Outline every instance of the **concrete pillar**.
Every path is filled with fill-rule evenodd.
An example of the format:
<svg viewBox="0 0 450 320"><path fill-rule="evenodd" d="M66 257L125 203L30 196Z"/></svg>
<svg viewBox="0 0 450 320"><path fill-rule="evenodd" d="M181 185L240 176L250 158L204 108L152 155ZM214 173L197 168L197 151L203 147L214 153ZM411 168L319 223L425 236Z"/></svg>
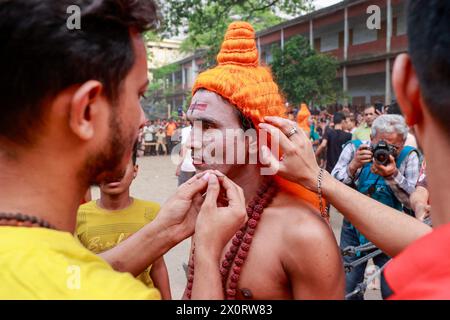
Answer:
<svg viewBox="0 0 450 320"><path fill-rule="evenodd" d="M175 88L175 74L176 73L172 72L172 87Z"/></svg>
<svg viewBox="0 0 450 320"><path fill-rule="evenodd" d="M386 45L386 52L389 53L391 52L392 27L392 5L391 0L387 0L386 8L387 12L387 16ZM392 95L391 90L391 78L390 61L389 56L386 60L386 79L385 84L386 82L385 95L385 105L386 105L390 104L392 99L391 96Z"/></svg>
<svg viewBox="0 0 450 320"><path fill-rule="evenodd" d="M314 49L314 42L313 25L313 21L311 18L309 21L309 35L310 45L311 49Z"/></svg>
<svg viewBox="0 0 450 320"><path fill-rule="evenodd" d="M177 110L176 99L174 98L172 98L172 103L169 115L169 119L171 116L171 114L173 110Z"/></svg>
<svg viewBox="0 0 450 320"><path fill-rule="evenodd" d="M192 87L194 83L196 78L197 68L195 60L195 59L194 57L191 63L191 85Z"/></svg>
<svg viewBox="0 0 450 320"><path fill-rule="evenodd" d="M386 48L386 52L389 53L390 53L391 49L392 29L392 9L391 0L387 0L387 21Z"/></svg>
<svg viewBox="0 0 450 320"><path fill-rule="evenodd" d="M344 60L345 62L348 58L348 53L349 39L349 35L348 16L348 9L349 8L345 7L344 14Z"/></svg>
<svg viewBox="0 0 450 320"><path fill-rule="evenodd" d="M182 89L185 90L186 88L186 71L183 65L182 67L181 65L182 69Z"/></svg>
<svg viewBox="0 0 450 320"><path fill-rule="evenodd" d="M388 57L386 60L386 79L385 84L386 82L385 95L385 105L389 105L390 104L392 99L391 96L391 75L390 64L390 60Z"/></svg>
<svg viewBox="0 0 450 320"><path fill-rule="evenodd" d="M284 30L282 27L281 32L281 36L280 34L281 40L281 49L284 50Z"/></svg>
<svg viewBox="0 0 450 320"><path fill-rule="evenodd" d="M343 69L343 91L348 91L348 83L347 72L347 68L344 64Z"/></svg>
<svg viewBox="0 0 450 320"><path fill-rule="evenodd" d="M348 83L347 72L347 68L344 64L343 69L343 92L346 93L348 92ZM343 103L346 107L348 104L348 99L346 98L345 97Z"/></svg>

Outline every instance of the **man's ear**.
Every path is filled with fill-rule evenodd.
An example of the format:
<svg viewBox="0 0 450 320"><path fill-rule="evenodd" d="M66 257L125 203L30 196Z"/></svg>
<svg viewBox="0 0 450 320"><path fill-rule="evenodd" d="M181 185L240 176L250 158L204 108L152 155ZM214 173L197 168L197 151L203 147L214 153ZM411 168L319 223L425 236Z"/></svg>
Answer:
<svg viewBox="0 0 450 320"><path fill-rule="evenodd" d="M392 80L393 80L393 86L397 99L398 103L405 118L406 122L410 127L416 124L421 120L423 115L421 93L418 78L410 58L408 54L400 54L396 59L394 64Z"/></svg>
<svg viewBox="0 0 450 320"><path fill-rule="evenodd" d="M91 139L94 133L94 127L92 117L96 112L97 108L94 107L99 103L103 87L103 85L97 81L91 80L82 84L75 92L70 102L70 126L72 130L80 139L87 140Z"/></svg>

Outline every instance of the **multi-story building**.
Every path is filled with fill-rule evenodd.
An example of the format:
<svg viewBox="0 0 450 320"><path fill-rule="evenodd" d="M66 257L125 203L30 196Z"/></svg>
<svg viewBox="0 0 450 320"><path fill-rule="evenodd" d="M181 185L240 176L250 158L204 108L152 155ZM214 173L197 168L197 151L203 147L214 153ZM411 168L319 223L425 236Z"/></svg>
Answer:
<svg viewBox="0 0 450 320"><path fill-rule="evenodd" d="M152 80L152 72L156 69L171 63L180 59L187 55L180 52L181 40L166 39L161 41L147 41L147 50L149 58L148 61L148 65L150 80Z"/></svg>
<svg viewBox="0 0 450 320"><path fill-rule="evenodd" d="M391 82L391 75L394 58L400 53L407 51L406 23L406 0L345 0L336 4L282 23L261 31L256 34L261 63L269 64L272 60L271 48L275 44L283 48L286 41L293 36L300 35L308 38L312 48L319 52L335 56L339 62L337 77L342 86L342 90L350 97L349 103L356 105L363 105L380 101L389 104L394 97ZM179 67L177 71L173 73L170 83L174 90L168 101L174 108L182 105L198 73L198 67L203 62L201 52L176 62ZM379 11L381 23L373 29L368 27L368 19L371 23Z"/></svg>

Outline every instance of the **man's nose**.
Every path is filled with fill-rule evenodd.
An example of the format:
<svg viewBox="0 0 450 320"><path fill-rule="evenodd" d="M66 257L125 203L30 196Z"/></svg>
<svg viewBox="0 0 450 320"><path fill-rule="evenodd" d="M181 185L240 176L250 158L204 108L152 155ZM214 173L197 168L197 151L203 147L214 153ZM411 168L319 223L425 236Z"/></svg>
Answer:
<svg viewBox="0 0 450 320"><path fill-rule="evenodd" d="M147 118L145 113L142 107L139 108L140 112L139 128L142 129L145 125L148 120L148 118Z"/></svg>

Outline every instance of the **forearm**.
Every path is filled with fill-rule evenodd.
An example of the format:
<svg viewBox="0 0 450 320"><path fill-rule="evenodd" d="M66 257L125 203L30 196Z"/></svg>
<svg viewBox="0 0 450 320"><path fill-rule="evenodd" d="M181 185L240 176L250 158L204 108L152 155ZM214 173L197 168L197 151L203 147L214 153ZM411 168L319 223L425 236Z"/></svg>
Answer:
<svg viewBox="0 0 450 320"><path fill-rule="evenodd" d="M415 182L416 180L408 179L400 172L396 172L395 176L385 179L388 184L391 188L394 194L399 201L404 205L411 208L410 199L410 195L414 192L415 188Z"/></svg>
<svg viewBox="0 0 450 320"><path fill-rule="evenodd" d="M351 165L350 164L344 165L340 164L342 163L337 163L335 167L331 173L332 176L339 181L347 185L349 185L354 181L353 178L358 172L350 169Z"/></svg>
<svg viewBox="0 0 450 320"><path fill-rule="evenodd" d="M353 181L353 177L354 177L359 173L360 167L353 161L351 161L345 169L345 171L347 175L347 181Z"/></svg>
<svg viewBox="0 0 450 320"><path fill-rule="evenodd" d="M159 289L163 300L170 300L172 299L169 279L168 272L163 256L153 263L150 275L155 287Z"/></svg>
<svg viewBox="0 0 450 320"><path fill-rule="evenodd" d="M403 250L410 244L427 233L431 231L430 227L411 217L385 205L362 194L339 182L327 173L324 173L324 180L322 184L323 194L332 205L340 212L363 234L378 247L390 256L394 256Z"/></svg>
<svg viewBox="0 0 450 320"><path fill-rule="evenodd" d="M353 149L352 145L347 145L342 151L338 161L335 166L331 173L333 177L345 184L350 185L354 180L354 178L358 173L359 168L355 165L353 159L355 154L355 150Z"/></svg>
<svg viewBox="0 0 450 320"><path fill-rule="evenodd" d="M195 274L192 291L192 300L223 300L224 298L221 276L219 270L219 255L211 253L208 248L197 245L195 251L195 258L194 262Z"/></svg>
<svg viewBox="0 0 450 320"><path fill-rule="evenodd" d="M123 272L128 272L136 276L143 272L151 264L179 242L171 228L165 228L156 220L148 224L120 244L113 248L100 254L99 255L113 267L116 271Z"/></svg>
<svg viewBox="0 0 450 320"><path fill-rule="evenodd" d="M418 186L415 191L411 194L410 199L411 209L415 211L416 211L416 209L419 204L426 205L428 204L428 200L429 196L427 189L423 187L419 186Z"/></svg>
<svg viewBox="0 0 450 320"><path fill-rule="evenodd" d="M315 153L315 156L318 157L320 156L323 151L325 147L323 144L320 144Z"/></svg>

